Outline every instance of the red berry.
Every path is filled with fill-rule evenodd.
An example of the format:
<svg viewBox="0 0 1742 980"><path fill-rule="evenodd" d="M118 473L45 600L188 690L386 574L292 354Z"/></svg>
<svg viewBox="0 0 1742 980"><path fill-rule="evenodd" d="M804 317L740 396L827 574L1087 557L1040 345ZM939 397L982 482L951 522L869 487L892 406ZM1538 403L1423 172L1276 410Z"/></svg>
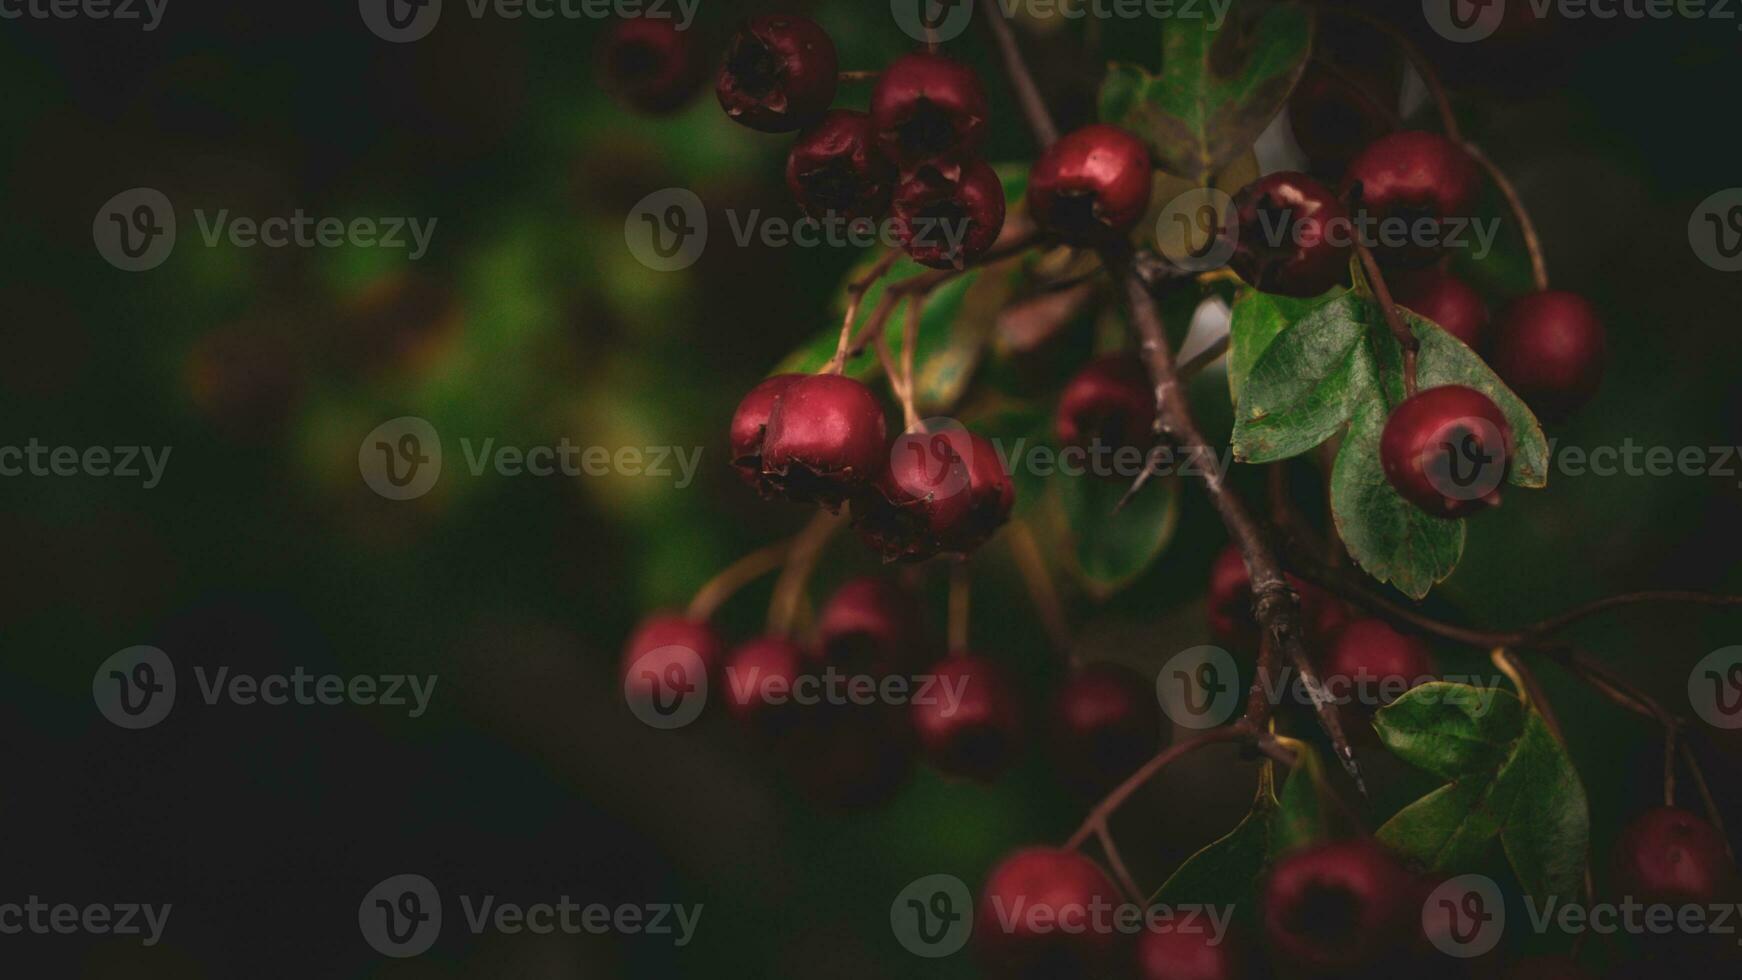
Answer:
<svg viewBox="0 0 1742 980"><path fill-rule="evenodd" d="M1614 884L1621 896L1650 904L1707 904L1732 898L1737 884L1736 871L1727 852L1724 838L1712 825L1685 810L1665 805L1647 810L1628 824L1617 843L1614 865Z"/></svg>
<svg viewBox="0 0 1742 980"><path fill-rule="evenodd" d="M925 663L923 623L916 599L887 578L864 577L851 580L840 586L823 606L818 619L819 650L828 663L848 672L882 674L916 669Z"/></svg>
<svg viewBox="0 0 1742 980"><path fill-rule="evenodd" d="M976 917L972 934L977 952L994 975L1014 977L1101 977L1113 964L1120 936L1115 927L1115 913L1122 901L1117 889L1095 862L1075 851L1046 847L1032 847L1016 851L1002 860L990 873L975 908Z"/></svg>
<svg viewBox="0 0 1742 980"><path fill-rule="evenodd" d="M1378 226L1366 229L1377 256L1404 266L1422 266L1437 258L1442 242L1455 231L1447 219L1469 216L1479 186L1478 169L1467 153L1453 141L1434 133L1402 131L1378 139L1359 153L1345 172L1339 192L1353 212ZM1434 245L1425 240L1415 227L1426 220ZM1384 242L1405 235L1409 241L1397 247Z"/></svg>
<svg viewBox="0 0 1742 980"><path fill-rule="evenodd" d="M1008 518L1014 502L1014 486L993 445L983 437L958 427L932 432L908 432L897 438L891 449L888 466L879 476L870 491L857 499L853 516L862 536L888 560L922 560L943 552L968 553L982 545Z"/></svg>
<svg viewBox="0 0 1742 980"><path fill-rule="evenodd" d="M929 162L954 178L955 159L975 151L984 139L988 108L985 92L972 68L941 55L919 52L899 57L881 72L871 95L870 114L878 142L885 156L906 174Z"/></svg>
<svg viewBox="0 0 1742 980"><path fill-rule="evenodd" d="M1480 354L1487 346L1490 315L1485 302L1477 291L1453 274L1438 266L1394 277L1389 284L1396 302L1434 323Z"/></svg>
<svg viewBox="0 0 1742 980"><path fill-rule="evenodd" d="M718 669L723 655L723 644L718 635L708 623L691 619L679 613L660 613L648 616L631 636L624 649L620 669L628 696L655 705L669 701L672 689L684 690L696 688ZM698 667L704 676L690 676Z"/></svg>
<svg viewBox="0 0 1742 980"><path fill-rule="evenodd" d="M933 268L961 268L990 248L997 240L1005 221L1006 205L1002 183L991 166L976 160L962 166L955 180L936 168L926 166L900 183L893 196L892 207L895 239L914 261Z"/></svg>
<svg viewBox="0 0 1742 980"><path fill-rule="evenodd" d="M1441 518L1457 518L1499 503L1499 489L1514 450L1509 424L1497 406L1485 394L1464 386L1449 385L1420 391L1394 408L1380 437L1381 462L1388 482L1407 500L1428 513Z"/></svg>
<svg viewBox="0 0 1742 980"><path fill-rule="evenodd" d="M1384 850L1369 840L1320 844L1285 856L1276 864L1263 888L1262 911L1265 936L1276 960L1307 970L1334 975L1371 965L1407 944L1419 926L1419 904L1411 900L1416 890L1409 874Z"/></svg>
<svg viewBox="0 0 1742 980"><path fill-rule="evenodd" d="M1096 662L1074 673L1059 690L1054 704L1053 745L1061 773L1074 785L1089 792L1109 789L1131 774L1156 753L1161 739L1162 721L1154 685L1149 679L1128 667L1110 662Z"/></svg>
<svg viewBox="0 0 1742 980"><path fill-rule="evenodd" d="M1125 353L1096 358L1071 378L1061 391L1054 427L1056 437L1062 445L1088 447L1098 444L1116 449L1131 447L1144 450L1153 442L1156 411L1154 387L1142 362L1135 354Z"/></svg>
<svg viewBox="0 0 1742 980"><path fill-rule="evenodd" d="M784 636L768 635L750 640L733 649L726 660L724 671L724 698L728 712L763 736L779 734L789 726L800 707L794 698L794 686L804 672L805 656L797 644Z"/></svg>
<svg viewBox="0 0 1742 980"><path fill-rule="evenodd" d="M1246 975L1243 954L1235 941L1226 935L1217 937L1207 924L1200 923L1194 930L1177 927L1164 931L1153 929L1145 931L1137 942L1137 972L1141 980L1239 980Z"/></svg>
<svg viewBox="0 0 1742 980"><path fill-rule="evenodd" d="M1017 698L1002 670L993 662L970 654L958 653L941 660L928 671L935 680L923 703L916 689L911 718L923 754L933 766L949 775L989 781L1004 771L1013 760L1020 740L1020 711Z"/></svg>
<svg viewBox="0 0 1742 980"><path fill-rule="evenodd" d="M605 33L596 61L602 67L605 87L633 108L650 113L667 113L679 108L690 99L706 76L706 64L691 32L677 28L675 19L644 16L620 19Z"/></svg>
<svg viewBox="0 0 1742 980"><path fill-rule="evenodd" d="M767 490L762 474L762 447L769 418L778 397L789 387L805 376L797 374L782 374L768 377L754 387L740 402L734 414L730 429L731 462L743 480L751 486Z"/></svg>
<svg viewBox="0 0 1742 980"><path fill-rule="evenodd" d="M1322 673L1328 685L1335 681L1334 692L1340 694L1347 690L1362 707L1378 707L1437 674L1438 667L1424 642L1416 637L1398 632L1385 622L1374 618L1358 618L1344 625L1331 639L1323 659Z"/></svg>
<svg viewBox="0 0 1742 980"><path fill-rule="evenodd" d="M1344 73L1333 72L1314 62L1308 66L1291 97L1290 120L1295 140L1312 164L1313 171L1333 178L1341 174L1359 150L1388 132L1391 124L1384 107L1397 101L1395 94L1388 98L1376 83Z"/></svg>
<svg viewBox="0 0 1742 980"><path fill-rule="evenodd" d="M831 38L819 25L807 18L789 15L752 17L741 24L729 43L726 57L715 87L721 105L732 119L753 129L765 132L792 132L822 115L833 102L838 83L837 53Z"/></svg>
<svg viewBox="0 0 1742 980"><path fill-rule="evenodd" d="M1491 364L1509 387L1539 413L1554 418L1565 417L1584 405L1600 385L1606 359L1605 329L1593 306L1579 295L1558 290L1528 294L1513 302L1502 312L1496 325Z"/></svg>
<svg viewBox="0 0 1742 980"><path fill-rule="evenodd" d="M1113 240L1129 231L1146 213L1150 201L1152 174L1148 150L1140 139L1120 128L1096 123L1063 136L1044 151L1032 168L1027 194L1030 209L1037 223L1068 242L1089 245Z"/></svg>
<svg viewBox="0 0 1742 980"><path fill-rule="evenodd" d="M1317 296L1346 279L1354 235L1347 210L1330 189L1306 174L1285 171L1267 175L1241 189L1234 198L1239 238L1229 264L1243 280L1264 292L1299 297Z"/></svg>
<svg viewBox="0 0 1742 980"><path fill-rule="evenodd" d="M1231 543L1219 553L1211 568L1208 601L1208 616L1211 633L1216 642L1236 650L1251 651L1258 647L1257 625L1254 616L1254 597L1247 568L1239 548ZM1349 617L1348 608L1342 601L1319 587L1290 575L1286 579L1299 598L1300 615L1310 643L1319 644L1343 625Z"/></svg>
<svg viewBox="0 0 1742 980"><path fill-rule="evenodd" d="M834 508L885 468L886 426L882 407L866 385L839 374L808 375L795 381L779 394L767 422L762 448L762 476L790 500L815 501Z"/></svg>
<svg viewBox="0 0 1742 980"><path fill-rule="evenodd" d="M870 117L864 113L839 109L829 111L817 124L804 131L794 143L786 165L786 184L805 214L820 220L826 217L848 220L880 218L887 212L896 176L893 168L873 144Z"/></svg>

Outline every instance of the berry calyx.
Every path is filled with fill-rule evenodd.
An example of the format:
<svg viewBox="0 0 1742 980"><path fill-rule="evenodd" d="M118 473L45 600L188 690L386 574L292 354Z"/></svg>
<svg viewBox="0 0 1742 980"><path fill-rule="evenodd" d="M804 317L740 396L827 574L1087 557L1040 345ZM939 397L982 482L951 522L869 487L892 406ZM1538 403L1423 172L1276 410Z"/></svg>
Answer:
<svg viewBox="0 0 1742 980"><path fill-rule="evenodd" d="M698 689L717 671L723 656L723 641L708 623L690 618L680 613L657 613L645 618L626 643L619 668L627 697L635 702L656 707L669 703L674 692L685 692Z"/></svg>
<svg viewBox="0 0 1742 980"><path fill-rule="evenodd" d="M1256 651L1258 644L1258 629L1254 613L1254 597L1247 568L1239 548L1231 543L1219 553L1211 568L1208 601L1208 617L1211 633L1217 643L1235 650ZM1344 624L1350 616L1348 606L1322 588L1287 574L1286 579L1299 598L1300 614L1310 643L1320 644Z"/></svg>
<svg viewBox="0 0 1742 980"><path fill-rule="evenodd" d="M1382 620L1374 618L1358 618L1344 625L1331 639L1323 660L1322 675L1327 686L1340 684L1332 689L1340 694L1346 689L1363 708L1375 708L1389 702L1411 688L1432 679L1438 672L1438 667L1425 643L1419 638L1401 633Z"/></svg>
<svg viewBox="0 0 1742 980"><path fill-rule="evenodd" d="M1484 394L1466 386L1449 385L1420 391L1394 408L1381 434L1380 451L1382 467L1389 483L1407 500L1428 513L1441 518L1458 518L1499 503L1499 490L1514 451L1510 426L1500 409Z"/></svg>
<svg viewBox="0 0 1742 980"><path fill-rule="evenodd" d="M839 79L836 48L825 30L807 18L789 15L751 17L742 23L731 39L715 88L721 105L732 119L755 130L773 133L794 131L821 116L834 100Z"/></svg>
<svg viewBox="0 0 1742 980"><path fill-rule="evenodd" d="M972 654L956 653L938 662L927 672L935 678L932 698L913 700L911 717L923 756L937 769L949 775L989 782L1004 771L1013 760L1020 741L1020 710L1016 695L1001 669L994 662Z"/></svg>
<svg viewBox="0 0 1742 980"><path fill-rule="evenodd" d="M849 673L885 674L916 669L924 664L923 618L914 597L886 578L864 577L851 580L840 586L823 606L818 619L819 653L827 663Z"/></svg>
<svg viewBox="0 0 1742 980"><path fill-rule="evenodd" d="M1447 220L1469 215L1479 184L1478 166L1460 146L1440 134L1404 130L1381 138L1366 147L1349 163L1338 192L1352 212L1370 224L1376 258L1402 266L1417 267L1433 262L1451 231ZM1425 221L1432 239L1424 239L1417 228ZM1400 235L1408 239L1403 245L1392 244Z"/></svg>
<svg viewBox="0 0 1742 980"><path fill-rule="evenodd" d="M1491 363L1507 385L1538 413L1551 418L1564 418L1583 406L1595 393L1600 384L1606 360L1606 332L1593 306L1580 295L1563 291L1543 291L1520 297L1503 310L1495 326Z"/></svg>
<svg viewBox="0 0 1742 980"><path fill-rule="evenodd" d="M1110 662L1097 662L1075 672L1057 693L1053 708L1053 746L1061 774L1074 785L1091 792L1111 788L1153 756L1161 740L1162 719L1153 683L1129 667Z"/></svg>
<svg viewBox="0 0 1742 980"><path fill-rule="evenodd" d="M895 182L895 171L874 145L870 116L860 111L833 109L798 137L789 153L786 169L786 184L804 213L815 219L830 217L852 220L881 218L887 211Z"/></svg>
<svg viewBox="0 0 1742 980"><path fill-rule="evenodd" d="M983 142L988 112L987 98L976 73L966 65L936 53L916 52L894 60L879 76L870 98L870 114L877 141L885 157L900 168L904 175L926 164L933 164L948 177L956 176L954 159L973 152Z"/></svg>
<svg viewBox="0 0 1742 980"><path fill-rule="evenodd" d="M1490 314L1486 304L1479 293L1461 279L1441 267L1435 266L1393 278L1389 284L1396 302L1434 323L1480 354L1488 344Z"/></svg>
<svg viewBox="0 0 1742 980"><path fill-rule="evenodd" d="M734 413L730 428L731 463L743 481L768 493L769 489L762 476L762 447L769 418L778 397L795 382L805 376L797 374L782 374L768 377L754 387L742 399Z"/></svg>
<svg viewBox="0 0 1742 980"><path fill-rule="evenodd" d="M1151 196L1152 176L1149 153L1141 139L1118 127L1095 123L1061 137L1044 151L1032 168L1026 196L1036 223L1070 243L1089 245L1111 241L1129 231L1146 214Z"/></svg>
<svg viewBox="0 0 1742 980"><path fill-rule="evenodd" d="M1621 896L1644 902L1677 905L1704 905L1731 897L1737 885L1736 870L1728 855L1723 837L1711 824L1689 812L1676 807L1662 806L1645 811L1627 825L1617 843L1614 862L1614 884Z"/></svg>
<svg viewBox="0 0 1742 980"><path fill-rule="evenodd" d="M1146 930L1138 939L1136 948L1137 974L1142 980L1239 980L1247 975L1241 950L1235 938L1224 935L1219 937L1209 928L1190 929L1176 928Z"/></svg>
<svg viewBox="0 0 1742 980"><path fill-rule="evenodd" d="M1062 445L1090 448L1098 444L1116 449L1129 448L1145 449L1153 442L1156 407L1154 387L1142 362L1135 354L1123 353L1094 359L1067 382L1061 392L1054 425L1055 436Z"/></svg>
<svg viewBox="0 0 1742 980"><path fill-rule="evenodd" d="M1241 189L1233 198L1239 239L1228 263L1242 279L1263 292L1299 297L1317 296L1345 279L1354 237L1347 210L1330 189L1306 174L1285 171L1267 175Z"/></svg>
<svg viewBox="0 0 1742 980"><path fill-rule="evenodd" d="M1317 972L1337 975L1375 963L1409 941L1419 905L1410 901L1415 890L1410 875L1380 846L1366 839L1317 845L1289 854L1276 864L1264 887L1262 901L1263 931L1276 959Z"/></svg>
<svg viewBox="0 0 1742 980"><path fill-rule="evenodd" d="M1104 975L1117 950L1119 936L1111 919L1122 898L1106 874L1092 860L1073 850L1033 846L1011 853L990 872L975 907L976 915L972 936L977 952L993 975L1024 977L1091 977Z"/></svg>
<svg viewBox="0 0 1742 980"><path fill-rule="evenodd" d="M778 394L769 416L762 445L762 476L783 495L793 501L814 501L834 509L882 470L885 464L886 425L882 408L868 386L845 376L825 374L801 377Z"/></svg>
<svg viewBox="0 0 1742 980"><path fill-rule="evenodd" d="M955 179L935 167L925 166L899 184L892 198L895 240L915 262L934 268L961 268L993 246L1002 230L1007 211L1003 186L994 169L978 159L961 166Z"/></svg>
<svg viewBox="0 0 1742 980"><path fill-rule="evenodd" d="M676 110L688 101L705 78L706 64L690 32L677 27L675 19L642 16L618 19L604 35L596 61L602 68L604 87L630 106L643 112L659 114Z"/></svg>
<svg viewBox="0 0 1742 980"><path fill-rule="evenodd" d="M790 726L799 706L794 699L794 686L804 672L805 657L799 646L784 636L768 635L749 640L732 650L725 661L724 672L725 703L729 713L762 736L778 735Z"/></svg>

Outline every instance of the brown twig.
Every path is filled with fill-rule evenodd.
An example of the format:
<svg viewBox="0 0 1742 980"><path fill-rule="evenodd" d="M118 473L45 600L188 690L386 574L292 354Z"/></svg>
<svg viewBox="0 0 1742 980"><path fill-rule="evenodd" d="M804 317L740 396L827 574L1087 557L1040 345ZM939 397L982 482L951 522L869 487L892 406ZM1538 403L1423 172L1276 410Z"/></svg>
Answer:
<svg viewBox="0 0 1742 980"><path fill-rule="evenodd" d="M1474 143L1465 143L1465 150L1487 173L1505 199L1518 224L1531 262L1534 287L1539 291L1545 291L1550 287L1544 251L1534 223L1514 184L1500 168Z"/></svg>
<svg viewBox="0 0 1742 980"><path fill-rule="evenodd" d="M869 289L886 274L901 254L898 250L890 249L873 266L864 277L849 283L847 290L847 306L836 351L821 373L839 374L844 368L853 326L864 296Z"/></svg>
<svg viewBox="0 0 1742 980"><path fill-rule="evenodd" d="M1178 759L1208 745L1242 740L1253 737L1253 729L1243 722L1202 732L1182 742L1176 743L1163 750L1137 770L1091 809L1083 822L1064 845L1068 849L1076 849L1090 836L1105 827L1107 818L1160 771Z"/></svg>
<svg viewBox="0 0 1742 980"><path fill-rule="evenodd" d="M881 295L878 303L847 351L846 360L858 357L882 334L897 302L907 296L926 295L943 284L968 272L988 267L1016 256L1034 247L1040 241L1037 234L1030 233L1016 236L1008 243L989 249L977 262L960 269L935 269L889 283Z"/></svg>
<svg viewBox="0 0 1742 980"><path fill-rule="evenodd" d="M1383 273L1371 251L1364 245L1358 242L1354 246L1362 264L1368 282L1373 291L1389 329L1403 350L1405 397L1413 397L1417 390L1417 360L1419 349L1419 342L1403 318L1386 282Z"/></svg>
<svg viewBox="0 0 1742 980"><path fill-rule="evenodd" d="M1043 150L1058 140L1058 131L1031 72L1027 68L1011 27L999 8L998 0L979 0L983 17L988 23L1004 63L1005 69L1030 128Z"/></svg>
<svg viewBox="0 0 1742 980"><path fill-rule="evenodd" d="M687 607L687 614L690 619L699 621L711 618L717 608L739 590L757 578L780 567L785 563L796 539L786 539L765 546L740 558L723 569L698 590Z"/></svg>

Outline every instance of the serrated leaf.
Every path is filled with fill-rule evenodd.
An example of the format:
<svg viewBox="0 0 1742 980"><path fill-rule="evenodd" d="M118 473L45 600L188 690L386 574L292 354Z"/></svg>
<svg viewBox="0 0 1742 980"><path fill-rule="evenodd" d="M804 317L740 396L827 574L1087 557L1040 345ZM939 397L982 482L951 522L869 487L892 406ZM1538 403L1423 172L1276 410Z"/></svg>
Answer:
<svg viewBox="0 0 1742 980"><path fill-rule="evenodd" d="M1246 378L1270 344L1284 329L1301 319L1314 308L1335 298L1338 292L1306 300L1266 293L1247 287L1240 287L1231 305L1230 340L1228 362L1228 379L1231 403L1237 406Z"/></svg>
<svg viewBox="0 0 1742 980"><path fill-rule="evenodd" d="M1274 804L1266 805L1261 800L1231 832L1201 849L1185 861L1152 897L1150 905L1173 908L1193 904L1249 910L1255 908L1254 898L1257 884L1269 864L1272 852L1271 839Z"/></svg>
<svg viewBox="0 0 1742 980"><path fill-rule="evenodd" d="M1103 83L1099 101L1100 119L1135 132L1148 142L1160 167L1195 181L1204 180L1247 150L1285 104L1300 76L1312 45L1313 23L1311 13L1297 5L1247 4L1229 11L1226 19L1173 17L1165 23L1160 75L1153 75L1138 65L1112 64Z"/></svg>
<svg viewBox="0 0 1742 980"><path fill-rule="evenodd" d="M1373 398L1371 355L1364 343L1368 329L1361 300L1345 292L1311 309L1273 337L1246 376L1235 418L1233 448L1237 459L1256 463L1271 462L1307 452L1342 429L1356 406Z"/></svg>
<svg viewBox="0 0 1742 980"><path fill-rule="evenodd" d="M1373 726L1387 748L1405 762L1448 779L1497 768L1520 731L1522 703L1505 691L1447 682L1434 682L1416 687L1377 713Z"/></svg>
<svg viewBox="0 0 1742 980"><path fill-rule="evenodd" d="M1386 479L1380 460L1380 440L1388 410L1384 402L1375 397L1358 407L1333 466L1330 484L1334 524L1352 558L1373 578L1389 583L1413 598L1422 598L1437 583L1451 574L1462 555L1466 534L1465 521L1435 518L1402 498Z"/></svg>
<svg viewBox="0 0 1742 980"><path fill-rule="evenodd" d="M1104 599L1130 584L1147 570L1171 542L1179 521L1179 478L1173 477L1153 479L1120 510L1113 512L1130 485L1130 479L1056 473L1048 481L1050 496L1058 511L1064 563L1094 599Z"/></svg>

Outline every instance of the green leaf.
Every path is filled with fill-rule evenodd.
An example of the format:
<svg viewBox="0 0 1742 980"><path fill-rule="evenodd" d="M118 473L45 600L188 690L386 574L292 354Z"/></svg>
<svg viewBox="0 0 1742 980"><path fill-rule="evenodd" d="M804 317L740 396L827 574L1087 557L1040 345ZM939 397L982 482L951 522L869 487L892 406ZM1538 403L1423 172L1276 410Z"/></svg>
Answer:
<svg viewBox="0 0 1742 980"><path fill-rule="evenodd" d="M1303 745L1300 758L1284 786L1271 837L1271 855L1275 857L1325 838L1328 831L1325 804L1329 791L1322 764L1316 752Z"/></svg>
<svg viewBox="0 0 1742 980"><path fill-rule="evenodd" d="M1301 319L1314 308L1335 298L1337 293L1306 300L1266 293L1247 287L1241 287L1231 305L1230 343L1228 362L1228 380L1232 404L1238 406L1242 388L1252 369L1273 340L1287 327Z"/></svg>
<svg viewBox="0 0 1742 980"><path fill-rule="evenodd" d="M1210 18L1172 17L1165 22L1160 75L1132 65L1113 64L1104 80L1099 99L1100 119L1135 132L1148 142L1160 167L1194 181L1203 181L1247 150L1284 106L1303 69L1312 44L1313 19L1303 6L1247 4L1229 10L1226 20L1218 24Z"/></svg>
<svg viewBox="0 0 1742 980"><path fill-rule="evenodd" d="M1193 903L1247 910L1254 910L1257 884L1264 874L1273 853L1271 840L1275 801L1267 803L1262 799L1231 832L1201 849L1185 861L1151 898L1150 906L1176 907Z"/></svg>
<svg viewBox="0 0 1742 980"><path fill-rule="evenodd" d="M1423 389L1451 384L1464 385L1486 394L1505 415L1515 443L1515 452L1508 475L1509 483L1534 489L1546 486L1549 466L1547 441L1539 422L1522 400L1509 389L1478 354L1435 324L1406 309L1399 309L1420 344L1418 359L1418 386Z"/></svg>
<svg viewBox="0 0 1742 980"><path fill-rule="evenodd" d="M1172 477L1153 479L1120 510L1113 512L1132 481L1098 476L1091 473L1074 475L1058 472L1048 480L1049 496L1057 509L1065 565L1095 600L1105 599L1133 582L1158 558L1178 528L1180 505L1179 478Z"/></svg>
<svg viewBox="0 0 1742 980"><path fill-rule="evenodd" d="M1374 726L1385 746L1402 760L1447 779L1493 770L1503 761L1520 729L1522 704L1503 690L1445 682L1420 685L1377 713Z"/></svg>
<svg viewBox="0 0 1742 980"><path fill-rule="evenodd" d="M1374 399L1372 356L1366 345L1367 326L1364 302L1349 292L1316 306L1273 338L1247 374L1236 413L1232 445L1237 459L1256 463L1271 462L1301 454L1326 441L1346 424L1355 406Z"/></svg>

